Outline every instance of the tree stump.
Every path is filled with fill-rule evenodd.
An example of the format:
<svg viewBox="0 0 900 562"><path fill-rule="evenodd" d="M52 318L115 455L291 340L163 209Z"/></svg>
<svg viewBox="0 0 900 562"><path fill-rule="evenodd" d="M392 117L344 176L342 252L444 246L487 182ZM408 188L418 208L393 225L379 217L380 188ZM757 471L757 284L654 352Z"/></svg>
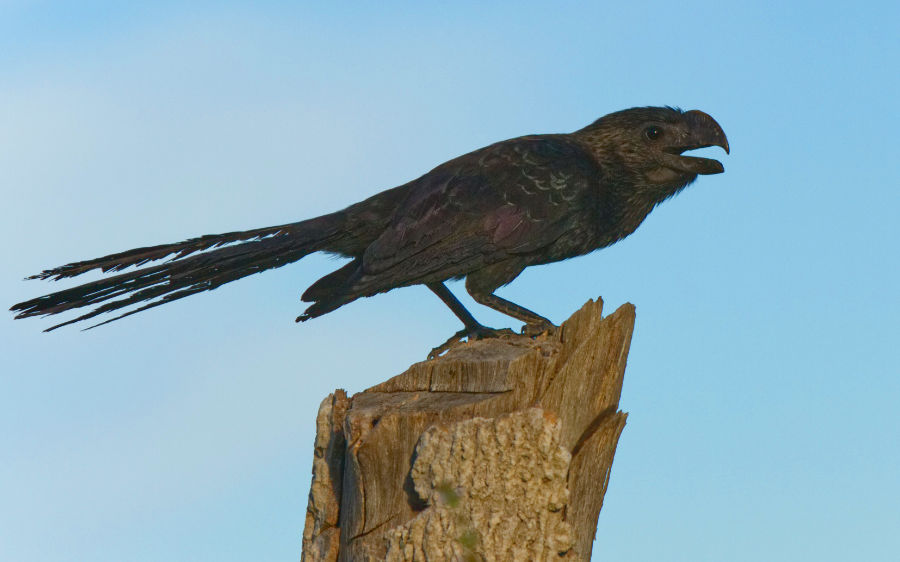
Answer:
<svg viewBox="0 0 900 562"><path fill-rule="evenodd" d="M340 389L323 401L318 412L312 480L303 539L303 561L559 560L589 560L617 442L627 416L617 408L636 314L629 303L603 319L601 300L587 302L553 334L534 338L511 336L460 344L438 358L412 365L407 371L350 398Z"/></svg>

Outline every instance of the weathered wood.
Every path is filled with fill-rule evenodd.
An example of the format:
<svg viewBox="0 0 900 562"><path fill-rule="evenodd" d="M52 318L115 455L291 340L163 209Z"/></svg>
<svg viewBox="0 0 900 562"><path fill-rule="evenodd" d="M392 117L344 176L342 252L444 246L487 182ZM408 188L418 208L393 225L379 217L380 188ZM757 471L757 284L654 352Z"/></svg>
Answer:
<svg viewBox="0 0 900 562"><path fill-rule="evenodd" d="M616 446L627 416L617 409L634 322L634 307L628 303L603 319L601 300L588 302L553 334L533 339L518 335L457 345L442 357L413 365L407 371L350 398L340 389L323 401L318 417L312 483L303 539L303 561L420 560L588 560Z"/></svg>

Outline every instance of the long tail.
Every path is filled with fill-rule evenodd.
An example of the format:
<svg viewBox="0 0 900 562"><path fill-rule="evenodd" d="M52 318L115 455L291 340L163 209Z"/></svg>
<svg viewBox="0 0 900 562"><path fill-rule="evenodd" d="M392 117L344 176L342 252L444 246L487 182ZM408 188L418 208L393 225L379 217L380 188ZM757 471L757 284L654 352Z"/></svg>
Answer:
<svg viewBox="0 0 900 562"><path fill-rule="evenodd" d="M253 274L292 263L313 252L327 249L345 234L343 230L345 215L339 212L296 223L247 231L204 236L177 243L135 249L91 260L73 263L46 270L27 279L59 279L73 277L94 269L112 272L173 256L162 264L123 273L19 303L10 308L18 318L55 314L82 307L97 305L93 310L76 318L50 327L48 331L139 303L147 303L135 309L90 327L98 326L199 292L212 290L228 282Z"/></svg>

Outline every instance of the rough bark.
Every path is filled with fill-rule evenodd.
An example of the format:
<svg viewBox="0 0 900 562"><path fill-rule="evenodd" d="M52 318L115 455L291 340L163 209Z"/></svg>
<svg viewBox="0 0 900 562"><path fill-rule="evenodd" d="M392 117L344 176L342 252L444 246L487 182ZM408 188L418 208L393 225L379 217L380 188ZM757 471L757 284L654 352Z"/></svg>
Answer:
<svg viewBox="0 0 900 562"><path fill-rule="evenodd" d="M407 371L350 398L340 389L323 401L318 414L312 482L303 538L303 561L422 560L588 560L618 440L627 416L617 409L634 322L634 307L628 303L603 319L601 300L586 303L553 334L535 338L512 336L458 345L437 359L412 365Z"/></svg>

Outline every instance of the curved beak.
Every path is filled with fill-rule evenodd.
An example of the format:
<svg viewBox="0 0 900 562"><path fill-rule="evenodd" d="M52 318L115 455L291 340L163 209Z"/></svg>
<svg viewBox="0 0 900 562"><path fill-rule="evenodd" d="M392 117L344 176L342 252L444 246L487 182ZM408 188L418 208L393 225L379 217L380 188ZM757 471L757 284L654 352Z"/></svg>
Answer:
<svg viewBox="0 0 900 562"><path fill-rule="evenodd" d="M710 115L698 110L692 110L682 114L689 127L689 132L683 143L667 150L671 156L667 155L665 159L665 164L674 169L689 173L704 175L722 173L724 168L718 160L680 155L685 151L714 146L718 146L724 149L726 153L730 153L730 148L726 135L721 127Z"/></svg>
<svg viewBox="0 0 900 562"><path fill-rule="evenodd" d="M684 116L690 127L691 131L690 139L696 144L693 148L698 148L710 146L718 146L724 149L726 154L730 154L730 147L726 136L720 125L709 115L699 110L692 110L685 113Z"/></svg>

